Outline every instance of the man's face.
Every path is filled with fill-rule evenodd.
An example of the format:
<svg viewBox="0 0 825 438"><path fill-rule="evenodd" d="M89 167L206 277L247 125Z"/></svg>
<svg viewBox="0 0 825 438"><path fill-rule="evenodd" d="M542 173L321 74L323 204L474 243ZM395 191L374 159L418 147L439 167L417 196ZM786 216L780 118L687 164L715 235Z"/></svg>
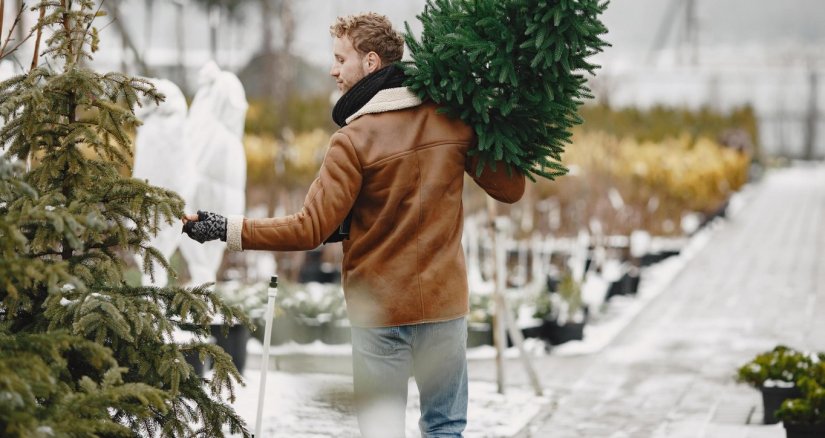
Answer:
<svg viewBox="0 0 825 438"><path fill-rule="evenodd" d="M341 37L334 37L333 46L334 61L330 73L336 80L338 89L344 94L361 79L369 73L369 67L365 61L366 56L360 55L353 46L349 37L345 35Z"/></svg>

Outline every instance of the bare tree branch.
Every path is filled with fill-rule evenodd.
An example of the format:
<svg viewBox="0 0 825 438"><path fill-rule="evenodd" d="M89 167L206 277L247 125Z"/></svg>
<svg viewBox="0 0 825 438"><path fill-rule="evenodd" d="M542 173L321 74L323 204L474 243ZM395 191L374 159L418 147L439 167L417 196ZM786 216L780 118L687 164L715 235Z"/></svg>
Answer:
<svg viewBox="0 0 825 438"><path fill-rule="evenodd" d="M133 54L141 75L152 76L152 72L141 55L124 24L120 13L118 4L116 2L104 5L101 2L101 6L112 16L112 22L115 26L127 47Z"/></svg>
<svg viewBox="0 0 825 438"><path fill-rule="evenodd" d="M30 31L27 36L19 38L19 41L16 41L14 45L9 49L10 42L15 40L12 36L16 28L20 25L25 8L25 1L21 5L4 41L0 41L0 60L12 54L26 41L33 35L34 30ZM4 0L0 0L0 37L2 37L2 32L4 17Z"/></svg>
<svg viewBox="0 0 825 438"><path fill-rule="evenodd" d="M35 69L37 66L39 55L39 47L42 35L42 28L41 23L44 19L46 10L45 6L40 6L40 13L38 21L38 25L36 27L37 31L34 50L33 58L31 68L31 70Z"/></svg>

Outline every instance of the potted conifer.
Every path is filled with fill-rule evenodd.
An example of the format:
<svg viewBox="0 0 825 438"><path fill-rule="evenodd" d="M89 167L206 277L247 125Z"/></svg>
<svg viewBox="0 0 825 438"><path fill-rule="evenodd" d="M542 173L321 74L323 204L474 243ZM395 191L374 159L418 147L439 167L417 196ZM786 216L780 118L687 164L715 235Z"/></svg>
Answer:
<svg viewBox="0 0 825 438"><path fill-rule="evenodd" d="M220 296L225 303L237 311L245 313L253 320L262 320L266 302L266 284L254 285L245 285L237 281L228 281L216 285L215 293ZM222 318L217 318L211 325L210 332L216 343L220 347L230 355L234 364L240 373L244 371L247 354L247 341L251 338L250 328L246 325L235 322L224 323Z"/></svg>
<svg viewBox="0 0 825 438"><path fill-rule="evenodd" d="M583 303L581 293L581 286L573 277L571 273L567 273L563 278L559 286L558 297L561 298L559 305L560 310L559 315L555 322L556 326L550 338L551 344L555 345L564 343L573 340L582 340L584 337L584 327L586 322L587 310Z"/></svg>
<svg viewBox="0 0 825 438"><path fill-rule="evenodd" d="M346 318L346 308L340 284L330 283L326 284L313 282L304 284L286 283L279 288L279 294L276 298L276 307L271 336L271 344L276 345L291 341L301 344L311 343L318 340L328 343L340 343L347 342L350 338L350 328ZM256 337L262 340L263 336L263 327L259 327L260 334L256 333Z"/></svg>
<svg viewBox="0 0 825 438"><path fill-rule="evenodd" d="M803 377L798 380L798 387L801 393L799 397L785 400L776 412L776 417L782 421L785 429L787 438L818 438L825 437L825 386L820 378L825 374L825 365L820 362L813 368L818 368L819 379L812 377Z"/></svg>
<svg viewBox="0 0 825 438"><path fill-rule="evenodd" d="M485 166L509 165L533 179L537 176L552 179L568 173L561 159L565 144L570 142L571 128L583 120L576 113L582 101L590 96L585 73L595 74L596 65L589 62L588 58L610 45L600 38L608 31L599 18L608 4L597 0L579 0L573 3L536 0L480 0L474 1L428 0L423 13L418 16L423 28L419 40L408 26L405 38L411 59L404 67L408 78L404 85L422 99L436 103L445 114L460 119L474 129L478 139L470 153L479 158L474 171L479 175ZM457 58L467 62L453 62Z"/></svg>
<svg viewBox="0 0 825 438"><path fill-rule="evenodd" d="M779 345L769 352L759 354L753 359L738 369L738 380L760 390L762 394L764 417L764 424L774 424L779 421L774 414L784 400L800 396L800 390L797 386L797 381L807 376L818 357L800 352L783 345Z"/></svg>
<svg viewBox="0 0 825 438"><path fill-rule="evenodd" d="M537 310L535 317L543 319L541 337L546 340L552 345L558 345L573 340L582 340L584 336L584 328L587 316L587 309L582 300L581 291L581 285L575 280L570 272L565 272L562 276L557 292L541 295L537 303Z"/></svg>
<svg viewBox="0 0 825 438"><path fill-rule="evenodd" d="M549 334L546 332L549 322L554 321L557 317L557 313L553 304L553 294L557 292L558 281L552 283L553 289L541 290L535 300L533 317L542 321L537 338L549 339ZM548 286L552 285L551 284L548 280Z"/></svg>
<svg viewBox="0 0 825 438"><path fill-rule="evenodd" d="M467 318L467 348L493 344L492 319L493 312L492 309L492 302L490 295L484 294L470 293L470 312Z"/></svg>
<svg viewBox="0 0 825 438"><path fill-rule="evenodd" d="M40 1L32 66L27 73L0 83L0 141L6 156L31 165L28 169L9 170L5 163L0 191L0 352L1 397L0 418L3 432L16 431L22 436L201 436L222 437L230 433L250 437L244 422L220 395L242 379L226 353L205 341L212 318L218 313L227 321L245 320L206 287L186 288L133 287L126 284L124 253L140 253L149 272L154 261L168 269L169 264L148 242L163 221L174 223L181 216L183 204L177 194L125 176L131 152L129 131L140 123L133 112L142 95L159 102L162 98L148 81L117 73L102 74L85 67L100 42L94 23L100 7L92 0ZM197 376L183 358L189 351L214 362L214 371L209 382ZM178 330L191 330L204 341L174 342L171 335ZM41 36L46 36L43 58L39 54Z"/></svg>

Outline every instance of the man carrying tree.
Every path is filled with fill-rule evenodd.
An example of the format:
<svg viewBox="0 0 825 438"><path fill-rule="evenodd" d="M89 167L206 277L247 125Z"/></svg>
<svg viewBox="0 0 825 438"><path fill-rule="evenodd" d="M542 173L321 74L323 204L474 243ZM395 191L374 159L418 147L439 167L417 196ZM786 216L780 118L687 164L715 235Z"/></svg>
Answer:
<svg viewBox="0 0 825 438"><path fill-rule="evenodd" d="M466 425L467 411L466 315L469 309L466 269L461 241L463 224L462 192L465 171L492 197L507 204L520 200L526 183L522 171L500 164L496 172L488 166L477 174L477 158L467 155L477 140L474 130L465 123L438 113L436 104L423 100L403 86L406 76L397 64L402 58L404 41L385 16L368 13L338 18L332 26L334 64L330 72L344 94L333 108L333 119L342 128L333 134L318 177L311 185L301 212L284 217L253 219L201 211L183 218L185 232L196 241L225 240L230 250L308 251L327 241L343 240L343 286L352 329L354 386L359 425L364 437L404 436L404 421L409 376L414 375L421 397L421 434L426 437L460 436Z"/></svg>

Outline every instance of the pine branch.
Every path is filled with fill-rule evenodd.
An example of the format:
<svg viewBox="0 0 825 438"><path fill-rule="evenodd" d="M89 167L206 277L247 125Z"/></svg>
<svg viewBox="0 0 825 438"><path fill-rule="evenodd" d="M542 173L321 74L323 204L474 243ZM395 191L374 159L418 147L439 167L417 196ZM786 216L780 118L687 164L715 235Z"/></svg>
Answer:
<svg viewBox="0 0 825 438"><path fill-rule="evenodd" d="M239 309L227 306L206 284L192 289L168 288L136 288L124 285L125 252L138 252L169 270L168 262L149 243L150 234L158 230L161 219L172 224L182 212L183 202L175 193L120 175L119 167L131 155L129 130L140 123L133 113L141 95L159 103L163 98L149 82L117 73L98 74L82 67L77 61L95 51L97 34L90 24L100 10L91 0L46 0L36 4L42 15L35 28L39 38L48 34L45 50L38 47L32 69L24 76L0 83L0 113L9 120L0 131L0 141L10 144L7 155L38 156L30 171L11 170L0 157L0 240L0 319L0 335L9 327L15 335L29 333L51 334L59 331L109 351L115 363L130 366L120 377L80 359L61 364L60 369L43 369L39 381L60 383L55 393L32 394L46 410L37 417L56 426L57 433L74 424L76 434L111 436L124 432L123 426L153 436L190 436L200 431L209 436L224 436L226 428L249 437L240 418L214 393L232 390L241 377L227 356L212 345L192 347L215 359L217 370L209 382L197 377L183 358L180 346L170 341L172 332L185 327L206 336L211 319L220 314L226 322L250 323ZM83 404L82 418L70 417L59 399ZM148 387L164 398L164 405L149 396L128 396ZM0 374L5 375L4 352L0 345ZM201 421L201 430L192 430L194 420ZM55 58L63 61L58 71L53 66Z"/></svg>
<svg viewBox="0 0 825 438"><path fill-rule="evenodd" d="M415 39L408 24L405 38L414 61L404 65L408 78L405 85L422 98L438 104L442 113L462 120L475 130L478 140L470 155L479 157L477 172L488 166L495 171L497 161L522 172L532 179L536 175L552 179L567 172L560 160L564 143L569 141L571 127L582 120L575 114L582 99L590 95L581 72L593 73L596 66L588 63L585 59L608 45L599 36L607 32L598 17L607 6L594 0L567 0L550 2L543 0L428 0L424 12L418 17L424 27L420 41ZM454 59L467 60L458 63Z"/></svg>

